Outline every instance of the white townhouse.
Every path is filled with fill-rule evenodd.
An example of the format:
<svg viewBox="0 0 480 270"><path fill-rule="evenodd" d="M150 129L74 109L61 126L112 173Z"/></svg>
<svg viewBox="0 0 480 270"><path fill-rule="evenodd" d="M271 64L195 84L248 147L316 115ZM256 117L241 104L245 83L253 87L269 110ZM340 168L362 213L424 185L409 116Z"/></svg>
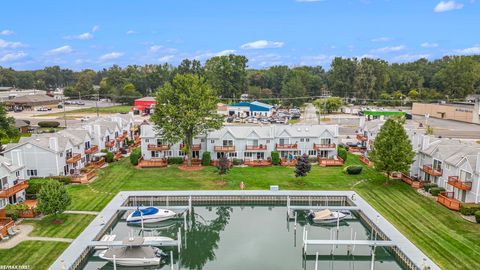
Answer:
<svg viewBox="0 0 480 270"><path fill-rule="evenodd" d="M293 158L300 155L306 154L310 156L318 156L322 158L336 158L337 154L336 147L338 143L338 125L293 125L289 126L281 125L257 126L242 126L225 126L218 130L213 130L194 139L193 152L194 158L201 158L204 151L209 151L213 160L223 157L247 160L264 160L270 158L272 151L278 151L282 158ZM182 143L170 144L161 138L160 132L156 131L152 125L141 125L142 156L145 161L154 158L163 158L184 156Z"/></svg>
<svg viewBox="0 0 480 270"><path fill-rule="evenodd" d="M425 181L433 182L446 189L448 197L457 201L467 203L480 203L480 145L472 142L468 142L455 139L433 139L428 136L424 136L422 147L416 156L414 165L411 172L414 175Z"/></svg>
<svg viewBox="0 0 480 270"><path fill-rule="evenodd" d="M0 155L0 210L4 208L6 205L11 204L21 203L25 201L25 190L28 186L25 173L25 168L21 162L23 161L17 157L16 157L14 161Z"/></svg>

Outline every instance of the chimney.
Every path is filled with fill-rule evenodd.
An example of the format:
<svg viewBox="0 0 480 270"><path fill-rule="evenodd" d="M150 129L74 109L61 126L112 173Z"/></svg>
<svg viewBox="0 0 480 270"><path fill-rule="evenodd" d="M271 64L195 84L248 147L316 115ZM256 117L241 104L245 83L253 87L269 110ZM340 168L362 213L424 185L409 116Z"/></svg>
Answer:
<svg viewBox="0 0 480 270"><path fill-rule="evenodd" d="M23 166L23 160L21 156L21 154L22 154L20 150L13 150L11 154L11 157L12 163L18 166Z"/></svg>
<svg viewBox="0 0 480 270"><path fill-rule="evenodd" d="M422 138L422 145L421 150L424 150L429 147L430 143L430 136L428 135L423 135Z"/></svg>
<svg viewBox="0 0 480 270"><path fill-rule="evenodd" d="M49 137L49 148L55 151L58 151L58 138L56 137Z"/></svg>
<svg viewBox="0 0 480 270"><path fill-rule="evenodd" d="M480 151L478 152L477 153L476 162L476 166L475 171L478 173L476 174L480 174Z"/></svg>
<svg viewBox="0 0 480 270"><path fill-rule="evenodd" d="M480 124L480 115L479 117L480 111L480 98L476 98L475 101L473 112L472 118L472 122L476 124Z"/></svg>

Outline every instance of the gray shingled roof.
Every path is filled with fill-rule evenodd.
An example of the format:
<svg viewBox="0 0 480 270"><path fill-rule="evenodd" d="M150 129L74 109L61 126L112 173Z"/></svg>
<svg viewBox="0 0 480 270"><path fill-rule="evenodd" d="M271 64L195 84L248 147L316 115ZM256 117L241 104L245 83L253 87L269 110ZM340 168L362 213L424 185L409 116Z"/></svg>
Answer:
<svg viewBox="0 0 480 270"><path fill-rule="evenodd" d="M11 160L5 157L1 156L0 157L0 164L6 168L9 172L13 172L18 170L25 166L20 166L13 164Z"/></svg>

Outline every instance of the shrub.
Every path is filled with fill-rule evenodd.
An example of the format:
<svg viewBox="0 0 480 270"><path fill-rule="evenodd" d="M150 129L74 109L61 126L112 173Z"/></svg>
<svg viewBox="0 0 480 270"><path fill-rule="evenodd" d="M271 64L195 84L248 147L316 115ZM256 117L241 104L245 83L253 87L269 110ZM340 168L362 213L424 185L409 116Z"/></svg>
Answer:
<svg viewBox="0 0 480 270"><path fill-rule="evenodd" d="M50 176L52 177L47 177L49 178L60 182L64 184L70 184L71 182L71 177L67 176Z"/></svg>
<svg viewBox="0 0 480 270"><path fill-rule="evenodd" d="M202 166L209 166L211 161L211 157L210 152L207 151L202 154Z"/></svg>
<svg viewBox="0 0 480 270"><path fill-rule="evenodd" d="M297 163L295 167L295 177L302 177L307 176L311 169L311 165L309 161L308 156L305 154L300 157L297 158Z"/></svg>
<svg viewBox="0 0 480 270"><path fill-rule="evenodd" d="M5 207L6 213L6 215L10 217L15 221L18 219L20 210L21 211L28 210L29 208L29 206L24 204L9 204Z"/></svg>
<svg viewBox="0 0 480 270"><path fill-rule="evenodd" d="M427 192L429 192L430 189L436 187L438 187L438 185L434 183L425 183L423 187L423 189Z"/></svg>
<svg viewBox="0 0 480 270"><path fill-rule="evenodd" d="M238 166L238 165L242 165L243 164L243 160L242 159L234 158L232 162L233 162L233 165Z"/></svg>
<svg viewBox="0 0 480 270"><path fill-rule="evenodd" d="M111 152L107 152L105 158L105 159L107 163L111 163L114 162L114 154Z"/></svg>
<svg viewBox="0 0 480 270"><path fill-rule="evenodd" d="M36 124L40 127L45 128L55 128L60 126L60 123L56 121L41 121Z"/></svg>
<svg viewBox="0 0 480 270"><path fill-rule="evenodd" d="M29 194L35 195L38 194L39 191L42 186L45 182L45 179L43 178L31 178L28 182L28 188L26 189L26 193Z"/></svg>
<svg viewBox="0 0 480 270"><path fill-rule="evenodd" d="M463 204L462 202L460 209L460 213L464 215L473 215L478 211L480 211L480 204L468 203Z"/></svg>
<svg viewBox="0 0 480 270"><path fill-rule="evenodd" d="M170 164L182 164L184 159L181 157L168 157L167 161L169 165Z"/></svg>
<svg viewBox="0 0 480 270"><path fill-rule="evenodd" d="M71 198L64 185L57 181L49 180L43 185L38 194L38 210L43 213L47 215L52 214L54 215L62 213L71 203Z"/></svg>
<svg viewBox="0 0 480 270"><path fill-rule="evenodd" d="M343 170L346 172L350 175L356 175L361 173L363 169L363 167L359 165L352 165L347 167Z"/></svg>
<svg viewBox="0 0 480 270"><path fill-rule="evenodd" d="M138 165L138 161L141 156L141 149L139 148L135 148L137 149L133 149L131 153L129 159L130 157L130 160L131 164L135 166Z"/></svg>
<svg viewBox="0 0 480 270"><path fill-rule="evenodd" d="M280 163L280 157L278 152L274 151L271 152L271 156L272 164L275 165L279 165Z"/></svg>
<svg viewBox="0 0 480 270"><path fill-rule="evenodd" d="M230 166L229 161L226 157L223 157L218 160L218 167L217 165L218 173L221 175L226 174L228 171Z"/></svg>
<svg viewBox="0 0 480 270"><path fill-rule="evenodd" d="M311 163L315 163L318 162L317 157L308 157L308 161Z"/></svg>
<svg viewBox="0 0 480 270"><path fill-rule="evenodd" d="M475 214L475 219L477 223L480 223L480 211L476 211Z"/></svg>
<svg viewBox="0 0 480 270"><path fill-rule="evenodd" d="M27 193L31 194L35 194L38 193L40 186L49 180L54 180L63 183L64 185L72 183L71 182L71 177L69 176L51 176L49 177L34 177L30 178L29 182L29 186L27 189ZM32 193L28 192L28 190L32 190ZM35 186L30 189L30 185L31 186Z"/></svg>
<svg viewBox="0 0 480 270"><path fill-rule="evenodd" d="M446 190L442 187L431 187L429 191L431 195L436 196L438 196L440 193L445 191Z"/></svg>
<svg viewBox="0 0 480 270"><path fill-rule="evenodd" d="M348 154L346 149L341 147L338 147L338 156L345 161L347 160Z"/></svg>

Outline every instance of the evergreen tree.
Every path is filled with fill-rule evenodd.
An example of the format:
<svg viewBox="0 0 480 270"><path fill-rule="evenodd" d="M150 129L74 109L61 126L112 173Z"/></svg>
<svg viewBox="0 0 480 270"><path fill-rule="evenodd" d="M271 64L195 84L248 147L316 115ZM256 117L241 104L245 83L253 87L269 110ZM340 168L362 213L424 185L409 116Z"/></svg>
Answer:
<svg viewBox="0 0 480 270"><path fill-rule="evenodd" d="M303 154L301 157L297 158L297 162L295 170L295 176L298 177L302 177L306 176L311 169L311 165L306 154Z"/></svg>
<svg viewBox="0 0 480 270"><path fill-rule="evenodd" d="M218 160L218 164L217 169L218 167L218 173L221 175L223 175L227 173L229 169L229 160L225 157L223 157Z"/></svg>
<svg viewBox="0 0 480 270"><path fill-rule="evenodd" d="M3 148L3 147L1 143L1 140L14 137L18 135L18 131L15 127L15 121L13 117L8 116L3 103L0 102L0 152Z"/></svg>
<svg viewBox="0 0 480 270"><path fill-rule="evenodd" d="M374 164L376 170L386 173L387 177L386 181L388 182L389 176L392 172L398 171L403 172L408 171L415 155L412 149L411 143L403 126L402 119L392 117L385 122L375 140L373 149L368 157Z"/></svg>

